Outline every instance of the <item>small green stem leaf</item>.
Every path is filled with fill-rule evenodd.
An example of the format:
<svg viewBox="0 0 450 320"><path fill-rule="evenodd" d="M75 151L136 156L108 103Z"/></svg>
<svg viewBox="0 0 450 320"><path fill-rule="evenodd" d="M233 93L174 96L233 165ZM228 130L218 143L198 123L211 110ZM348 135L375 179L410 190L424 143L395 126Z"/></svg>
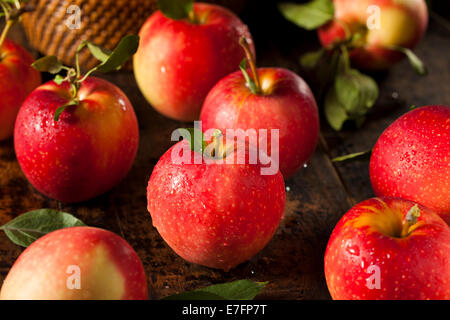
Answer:
<svg viewBox="0 0 450 320"><path fill-rule="evenodd" d="M76 99L73 100L62 106L57 108L54 115L54 121L59 121L60 116L64 111L67 107L72 106L78 105L79 103Z"/></svg>
<svg viewBox="0 0 450 320"><path fill-rule="evenodd" d="M371 153L372 155L372 150L366 150L368 151L359 152L342 156L338 157L332 159L332 162L351 162L357 160L365 160L370 159Z"/></svg>
<svg viewBox="0 0 450 320"><path fill-rule="evenodd" d="M242 72L245 79L248 87L253 94L257 94L258 92L257 87L255 83L251 77L249 75L247 71L247 63L246 59L243 59L239 67L240 67L241 72Z"/></svg>
<svg viewBox="0 0 450 320"><path fill-rule="evenodd" d="M89 49L92 54L95 58L103 63L105 63L110 57L112 53L112 51L106 49L99 46L97 46L90 42L87 42L88 49Z"/></svg>
<svg viewBox="0 0 450 320"><path fill-rule="evenodd" d="M395 50L401 52L406 55L411 65L416 72L418 74L422 76L427 75L428 71L426 67L422 61L420 59L411 49L397 46L390 46L389 49Z"/></svg>
<svg viewBox="0 0 450 320"><path fill-rule="evenodd" d="M188 140L190 147L191 150L202 154L206 146L206 142L205 141L203 132L199 129L195 128L182 128L178 129L179 134L184 140Z"/></svg>
<svg viewBox="0 0 450 320"><path fill-rule="evenodd" d="M167 17L171 19L178 20L189 18L192 16L193 8L194 4L194 0L158 0L158 6L162 13Z"/></svg>
<svg viewBox="0 0 450 320"><path fill-rule="evenodd" d="M11 241L20 246L26 247L40 237L46 234L59 229L76 226L84 226L84 223L70 214L50 209L41 209L28 212L21 215L4 225L0 227L5 233Z"/></svg>
<svg viewBox="0 0 450 320"><path fill-rule="evenodd" d="M256 282L249 280L239 280L237 281L214 285L192 291L174 295L163 298L163 300L253 300L269 282Z"/></svg>
<svg viewBox="0 0 450 320"><path fill-rule="evenodd" d="M114 71L120 68L132 55L136 53L139 45L139 36L133 35L128 35L123 38L116 47L106 59L99 65L94 70L104 73ZM107 51L103 49L103 54L106 54ZM97 50L95 54L99 56L99 52Z"/></svg>
<svg viewBox="0 0 450 320"><path fill-rule="evenodd" d="M46 56L37 60L32 63L32 67L36 69L41 72L47 72L52 74L56 74L60 72L64 67L63 63L55 56Z"/></svg>
<svg viewBox="0 0 450 320"><path fill-rule="evenodd" d="M60 85L66 80L67 80L66 78L61 76L62 75L57 74L59 75L56 75L54 79L52 80L59 85Z"/></svg>
<svg viewBox="0 0 450 320"><path fill-rule="evenodd" d="M312 30L316 29L325 24L333 19L334 15L334 6L332 0L313 0L305 4L287 3L280 3L278 6L279 10L286 19L290 21L299 26L308 30Z"/></svg>
<svg viewBox="0 0 450 320"><path fill-rule="evenodd" d="M324 110L327 121L332 128L337 131L341 130L345 122L349 117L344 107L340 103L337 98L335 91L333 86L328 92L325 98L324 105Z"/></svg>

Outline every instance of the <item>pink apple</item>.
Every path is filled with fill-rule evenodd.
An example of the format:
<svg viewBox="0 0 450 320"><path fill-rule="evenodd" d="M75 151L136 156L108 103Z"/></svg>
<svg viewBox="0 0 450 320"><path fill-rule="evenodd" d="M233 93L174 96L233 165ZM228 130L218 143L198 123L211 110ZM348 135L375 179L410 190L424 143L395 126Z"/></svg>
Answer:
<svg viewBox="0 0 450 320"><path fill-rule="evenodd" d="M134 71L137 82L143 94L153 107L161 113L171 118L184 121L190 121L198 119L203 102L208 92L221 78L238 69L239 64L245 55L237 40L244 35L251 44L252 40L247 27L230 11L220 6L200 3L194 3L194 11L198 21L192 22L188 19L178 20L173 20L165 16L159 11L155 12L145 23L140 32L140 46L134 58Z"/></svg>
<svg viewBox="0 0 450 320"><path fill-rule="evenodd" d="M73 227L58 230L50 233L40 238L30 245L19 257L12 267L3 283L0 294L1 300L114 300L147 299L148 294L146 276L141 262L138 256L131 246L123 239L110 231L89 227Z"/></svg>

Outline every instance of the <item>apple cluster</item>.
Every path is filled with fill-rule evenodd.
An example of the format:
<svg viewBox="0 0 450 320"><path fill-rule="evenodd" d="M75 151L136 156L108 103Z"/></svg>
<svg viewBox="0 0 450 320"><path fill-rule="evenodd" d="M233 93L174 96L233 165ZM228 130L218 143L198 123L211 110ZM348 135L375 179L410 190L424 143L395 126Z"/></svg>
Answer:
<svg viewBox="0 0 450 320"><path fill-rule="evenodd" d="M356 205L342 217L332 233L325 253L325 273L329 291L334 299L416 299L450 299L450 227L450 106L425 106L411 111L402 116L389 126L380 136L372 152L370 163L370 176L374 192L379 197L370 199Z"/></svg>
<svg viewBox="0 0 450 320"><path fill-rule="evenodd" d="M285 182L303 167L313 154L319 139L319 114L315 98L307 83L292 71L280 68L256 68L254 43L248 28L234 13L217 5L196 3L173 16L162 7L148 18L139 33L139 46L133 60L136 82L148 102L161 114L179 121L201 120L203 131L214 129L220 134L207 141L202 140L198 150L192 140L182 140L165 152L153 169L147 188L147 207L154 226L168 245L186 261L227 271L252 258L266 246L275 233L283 217L286 199ZM377 197L358 204L345 214L332 233L325 254L325 276L333 299L450 299L450 229L444 220L450 221L450 106L428 106L415 109L398 119L382 134L373 150L370 165L370 178ZM40 61L41 71L67 70L67 76L41 84L41 74L31 67L32 59L27 51L8 39L0 47L0 74L0 141L14 135L14 146L17 159L26 178L41 194L66 203L79 203L105 193L120 182L132 167L139 145L138 121L130 100L115 84L88 74L81 78L78 64L75 68L65 67L50 59ZM139 256L124 239L107 230L84 226L56 230L36 240L20 255L4 281L0 294L0 299L144 299L148 297L147 279ZM398 54L380 48L380 44L413 46L426 28L426 10L420 1L409 1L421 6L404 11L402 1L375 1L389 8L385 23L393 27L387 30L405 29L411 32L397 39L388 31L368 31L365 35L368 45L351 53L351 60L372 69L387 68L399 59ZM237 150L226 146L217 137L225 137L228 129L243 130L278 130L279 168L274 175L260 174L264 163L224 163L224 159L238 159ZM355 1L336 1L336 19L319 29L320 40L325 47L350 30L357 30L361 23L351 12L360 10ZM217 146L208 163L174 163L173 154L181 151L193 159L211 145ZM117 52L108 54L86 42L93 55L102 62L94 71L117 69L108 59ZM67 282L68 273L83 272L82 282ZM245 159L255 146L245 139ZM67 290L68 286L79 286L80 290ZM60 266L74 266L69 271ZM419 25L407 24L419 20ZM417 19L408 19L414 13Z"/></svg>

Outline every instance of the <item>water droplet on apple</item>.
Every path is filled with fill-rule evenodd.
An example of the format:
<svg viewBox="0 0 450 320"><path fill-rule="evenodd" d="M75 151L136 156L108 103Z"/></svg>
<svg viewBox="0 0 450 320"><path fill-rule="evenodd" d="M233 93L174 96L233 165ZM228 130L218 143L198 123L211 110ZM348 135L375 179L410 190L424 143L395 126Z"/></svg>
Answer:
<svg viewBox="0 0 450 320"><path fill-rule="evenodd" d="M353 255L358 256L360 255L360 251L358 246L354 245L347 245L346 250L349 254Z"/></svg>
<svg viewBox="0 0 450 320"><path fill-rule="evenodd" d="M166 73L166 67L165 66L161 66L161 73Z"/></svg>

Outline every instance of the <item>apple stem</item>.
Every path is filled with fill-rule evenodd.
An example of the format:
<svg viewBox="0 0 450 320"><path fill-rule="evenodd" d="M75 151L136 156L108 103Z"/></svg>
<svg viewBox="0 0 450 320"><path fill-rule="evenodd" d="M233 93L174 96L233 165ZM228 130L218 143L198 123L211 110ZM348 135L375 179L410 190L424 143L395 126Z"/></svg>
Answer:
<svg viewBox="0 0 450 320"><path fill-rule="evenodd" d="M0 36L0 48L1 48L11 28L20 18L23 13L34 11L34 7L27 5L22 6L18 0L13 3L7 3L2 0L0 0L0 6L5 16L6 22L5 26Z"/></svg>
<svg viewBox="0 0 450 320"><path fill-rule="evenodd" d="M189 12L188 17L189 21L194 24L197 24L198 23L197 14L196 16L195 11L193 7L192 10Z"/></svg>
<svg viewBox="0 0 450 320"><path fill-rule="evenodd" d="M409 209L403 222L402 230L401 235L402 237L406 237L410 234L411 230L410 230L412 226L416 225L420 216L421 212L420 209L416 203L414 206Z"/></svg>
<svg viewBox="0 0 450 320"><path fill-rule="evenodd" d="M261 93L262 91L259 77L257 71L255 59L251 51L247 41L245 37L241 37L239 41L239 43L243 48L244 50L253 75L254 80L256 89L256 93Z"/></svg>
<svg viewBox="0 0 450 320"><path fill-rule="evenodd" d="M0 48L1 48L5 40L7 35L14 23L14 21L12 20L8 20L4 28L0 37Z"/></svg>

